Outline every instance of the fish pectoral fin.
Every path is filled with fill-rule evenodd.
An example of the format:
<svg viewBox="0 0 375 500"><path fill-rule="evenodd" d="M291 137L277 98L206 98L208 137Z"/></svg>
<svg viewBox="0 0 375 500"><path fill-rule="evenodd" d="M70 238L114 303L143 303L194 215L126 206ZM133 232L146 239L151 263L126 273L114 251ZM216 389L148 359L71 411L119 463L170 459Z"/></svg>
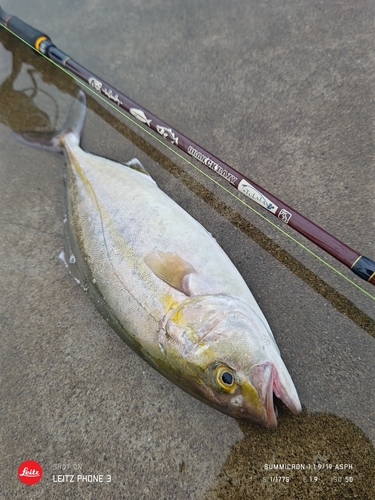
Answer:
<svg viewBox="0 0 375 500"><path fill-rule="evenodd" d="M155 275L157 276L170 286L188 295L191 295L186 277L190 274L196 272L194 267L188 262L176 254L171 252L156 251L148 253L144 258L145 262Z"/></svg>

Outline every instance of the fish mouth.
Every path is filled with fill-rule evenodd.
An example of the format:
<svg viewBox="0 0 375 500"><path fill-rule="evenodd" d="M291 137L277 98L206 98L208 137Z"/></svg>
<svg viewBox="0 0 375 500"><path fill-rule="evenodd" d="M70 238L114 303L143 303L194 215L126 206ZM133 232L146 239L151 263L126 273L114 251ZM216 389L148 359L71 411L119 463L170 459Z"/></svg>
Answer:
<svg viewBox="0 0 375 500"><path fill-rule="evenodd" d="M273 430L277 429L277 411L274 405L274 395L282 401L289 409L293 414L297 415L301 410L301 406L293 384L289 389L284 385L280 379L277 369L273 363L268 361L263 363L255 365L250 368L250 375L251 381L258 393L260 401L265 409L265 416L261 424L267 428Z"/></svg>

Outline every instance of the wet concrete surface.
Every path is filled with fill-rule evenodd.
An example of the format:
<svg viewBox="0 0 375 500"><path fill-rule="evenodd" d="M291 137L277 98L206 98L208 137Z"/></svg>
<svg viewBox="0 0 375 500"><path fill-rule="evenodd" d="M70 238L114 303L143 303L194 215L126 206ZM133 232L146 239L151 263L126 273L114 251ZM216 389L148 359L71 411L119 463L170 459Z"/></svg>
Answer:
<svg viewBox="0 0 375 500"><path fill-rule="evenodd" d="M1 358L0 455L0 498L174 498L328 498L374 498L375 432L375 328L374 287L356 278L352 273L281 223L274 227L96 98L88 97L88 113L82 145L88 151L123 162L137 156L163 189L211 232L238 267L268 319L304 406L303 414L296 418L279 405L279 428L273 433L236 421L191 398L153 370L117 337L58 260L63 244L63 157L26 147L15 140L12 130L59 128L64 121L78 84L0 29L0 260L2 285L0 291ZM56 45L107 81L357 250L374 259L375 202L374 193L374 4L370 2L246 2L145 2L56 2L52 7L40 1L3 1L1 7L49 34ZM18 464L27 459L37 460L43 466L43 479L33 487L22 484L17 477ZM278 226L352 280L357 288L277 230ZM103 474L103 483L77 482L78 475ZM55 481L64 474L74 475L74 483Z"/></svg>

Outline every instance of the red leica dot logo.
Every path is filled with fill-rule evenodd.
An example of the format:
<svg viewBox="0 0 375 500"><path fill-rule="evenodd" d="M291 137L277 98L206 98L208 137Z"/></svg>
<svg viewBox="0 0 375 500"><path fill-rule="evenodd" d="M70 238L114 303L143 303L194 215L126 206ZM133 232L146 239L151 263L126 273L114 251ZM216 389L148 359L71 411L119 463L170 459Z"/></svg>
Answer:
<svg viewBox="0 0 375 500"><path fill-rule="evenodd" d="M39 463L33 460L28 460L21 463L18 469L18 476L21 481L26 484L29 485L37 483L42 477L42 468Z"/></svg>

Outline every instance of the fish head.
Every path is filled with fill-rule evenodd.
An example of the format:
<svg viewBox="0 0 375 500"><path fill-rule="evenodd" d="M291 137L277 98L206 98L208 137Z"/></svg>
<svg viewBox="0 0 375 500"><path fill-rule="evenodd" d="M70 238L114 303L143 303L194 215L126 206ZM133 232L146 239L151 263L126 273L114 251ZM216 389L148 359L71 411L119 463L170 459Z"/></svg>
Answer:
<svg viewBox="0 0 375 500"><path fill-rule="evenodd" d="M189 385L186 390L220 411L238 419L247 420L255 424L274 430L277 426L276 410L274 404L274 395L283 401L293 414L298 414L301 410L301 405L291 377L281 357L277 346L268 325L261 312L235 299L224 296L214 296L192 300L173 314L166 323L166 331L170 338L178 339L177 346L179 356L184 359L185 373L181 373L180 380L186 380Z"/></svg>
<svg viewBox="0 0 375 500"><path fill-rule="evenodd" d="M293 414L298 414L301 410L299 399L295 394L291 397L291 392L295 393L294 386L287 388L281 383L278 370L272 361L266 360L250 366L246 372L222 361L214 363L208 370L209 376L207 381L211 386L211 391L203 391L211 399L212 405L220 411L238 419L247 420L254 424L273 430L277 428L277 412L274 402L274 394L283 401Z"/></svg>

